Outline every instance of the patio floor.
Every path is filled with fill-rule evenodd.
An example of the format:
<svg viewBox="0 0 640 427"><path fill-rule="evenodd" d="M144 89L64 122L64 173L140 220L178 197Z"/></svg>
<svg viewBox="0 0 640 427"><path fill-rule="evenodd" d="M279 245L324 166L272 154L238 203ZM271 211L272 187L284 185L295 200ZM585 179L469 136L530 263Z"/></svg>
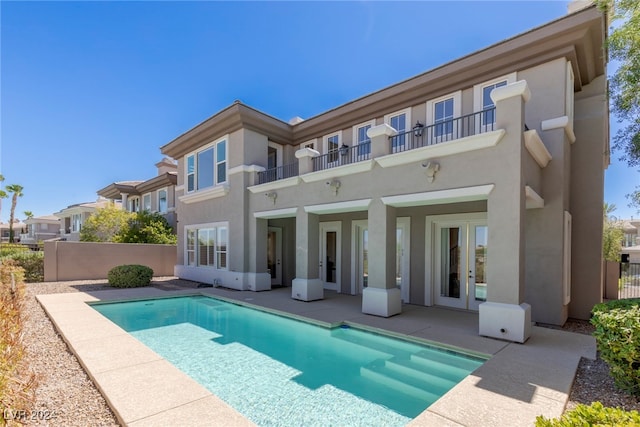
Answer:
<svg viewBox="0 0 640 427"><path fill-rule="evenodd" d="M531 338L523 345L478 336L478 314L436 307L404 305L402 314L389 318L366 315L361 312L361 297L326 292L324 301L302 302L290 298L290 288L275 289L267 292L234 291L222 288L184 289L169 286L162 289L153 287L132 289L41 295L37 298L67 343L105 398L122 424L133 426L195 425L253 425L249 420L87 305L86 302L154 298L190 294L206 294L308 319L328 326L344 322L433 342L492 357L488 361L437 401L411 422L411 426L532 426L537 416L556 417L563 413L581 356L595 360L596 353L594 337L546 328L533 326Z"/></svg>

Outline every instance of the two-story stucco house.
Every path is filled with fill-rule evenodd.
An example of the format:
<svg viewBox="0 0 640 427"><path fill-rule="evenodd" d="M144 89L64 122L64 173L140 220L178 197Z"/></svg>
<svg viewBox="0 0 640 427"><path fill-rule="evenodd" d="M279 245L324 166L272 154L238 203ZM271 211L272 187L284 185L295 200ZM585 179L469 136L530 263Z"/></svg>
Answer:
<svg viewBox="0 0 640 427"><path fill-rule="evenodd" d="M99 196L122 204L122 208L132 212L147 211L161 214L175 230L177 222L175 203L175 189L177 182L177 165L171 160L165 157L159 162L155 164L158 174L154 177L145 181L125 181L112 183L96 192Z"/></svg>
<svg viewBox="0 0 640 427"><path fill-rule="evenodd" d="M37 244L46 240L54 239L60 237L60 222L59 218L53 215L46 215L44 216L34 217L26 219L24 222L27 228L26 233L20 234L20 241L22 244L33 245Z"/></svg>
<svg viewBox="0 0 640 427"><path fill-rule="evenodd" d="M237 289L261 291L277 286L291 286L291 298L307 301L322 299L326 290L362 296L362 312L385 317L401 314L403 303L442 306L479 312L480 334L520 342L528 339L531 321L560 325L569 317L588 318L591 307L601 300L601 243L604 170L609 163L608 116L605 51L606 17L592 6L308 119L284 122L237 101L162 147L162 153L178 160L177 208L179 215L177 276Z"/></svg>
<svg viewBox="0 0 640 427"><path fill-rule="evenodd" d="M59 219L60 237L68 241L80 241L80 233L85 220L99 209L106 207L111 202L103 198L98 198L98 200L94 202L87 202L70 205L60 211L52 214Z"/></svg>

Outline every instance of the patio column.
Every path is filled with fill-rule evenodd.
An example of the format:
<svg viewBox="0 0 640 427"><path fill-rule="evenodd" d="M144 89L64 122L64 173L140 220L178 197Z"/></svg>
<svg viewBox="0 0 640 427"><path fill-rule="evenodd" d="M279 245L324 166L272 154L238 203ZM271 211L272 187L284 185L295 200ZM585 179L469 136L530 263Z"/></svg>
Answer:
<svg viewBox="0 0 640 427"><path fill-rule="evenodd" d="M369 206L368 213L369 247L368 270L369 270L368 287L363 290L362 305L363 313L386 317L401 313L401 292L396 283L396 213L395 208L386 205L379 199L374 199Z"/></svg>
<svg viewBox="0 0 640 427"><path fill-rule="evenodd" d="M389 137L397 135L397 130L387 124L384 124L375 126L367 130L367 135L371 140L371 159L375 158L390 154L391 154L391 146Z"/></svg>
<svg viewBox="0 0 640 427"><path fill-rule="evenodd" d="M267 248L268 226L268 219L249 217L249 235L255 237L252 239L248 239L249 251L249 272L247 276L247 284L250 290L256 291L271 290L271 276L267 269Z"/></svg>
<svg viewBox="0 0 640 427"><path fill-rule="evenodd" d="M322 299L324 298L323 284L319 275L319 219L318 215L305 212L304 207L299 207L297 211L296 220L296 277L292 283L292 298L304 301L310 301Z"/></svg>
<svg viewBox="0 0 640 427"><path fill-rule="evenodd" d="M128 194L126 193L121 193L121 201L122 209L126 211L127 210Z"/></svg>
<svg viewBox="0 0 640 427"><path fill-rule="evenodd" d="M524 168L525 155L524 138L524 104L531 96L525 80L492 90L491 97L496 106L496 129L504 129L506 133L496 152L503 160L501 170L496 171L494 187L488 198L488 237L487 302L479 305L479 335L519 342L527 341L531 332L531 309L529 304L524 303L525 289L525 236L526 206Z"/></svg>

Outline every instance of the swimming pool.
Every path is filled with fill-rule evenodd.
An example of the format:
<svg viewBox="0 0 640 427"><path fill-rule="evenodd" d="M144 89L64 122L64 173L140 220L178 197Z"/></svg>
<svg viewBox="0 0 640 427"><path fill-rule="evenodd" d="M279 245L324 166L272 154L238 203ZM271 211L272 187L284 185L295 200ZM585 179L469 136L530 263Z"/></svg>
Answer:
<svg viewBox="0 0 640 427"><path fill-rule="evenodd" d="M258 425L404 425L483 363L483 359L347 327L330 329L203 296L194 296L129 302L97 304L93 307Z"/></svg>

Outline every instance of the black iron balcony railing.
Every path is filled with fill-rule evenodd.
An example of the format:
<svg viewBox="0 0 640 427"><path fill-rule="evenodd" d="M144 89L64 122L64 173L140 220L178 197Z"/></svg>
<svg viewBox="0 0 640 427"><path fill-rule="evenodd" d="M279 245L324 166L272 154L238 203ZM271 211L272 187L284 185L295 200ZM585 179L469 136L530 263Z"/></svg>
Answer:
<svg viewBox="0 0 640 427"><path fill-rule="evenodd" d="M370 159L371 147L371 142L369 141L353 146L342 145L340 148L333 150L326 154L313 158L313 171L318 171L328 169L335 167L359 162Z"/></svg>
<svg viewBox="0 0 640 427"><path fill-rule="evenodd" d="M391 152L396 153L449 141L494 130L495 126L495 107L489 109L444 121L427 126L416 126L412 129L403 133L390 137Z"/></svg>
<svg viewBox="0 0 640 427"><path fill-rule="evenodd" d="M258 173L258 184L262 184L279 180L284 179L298 175L298 162L296 162L274 168L263 171Z"/></svg>

